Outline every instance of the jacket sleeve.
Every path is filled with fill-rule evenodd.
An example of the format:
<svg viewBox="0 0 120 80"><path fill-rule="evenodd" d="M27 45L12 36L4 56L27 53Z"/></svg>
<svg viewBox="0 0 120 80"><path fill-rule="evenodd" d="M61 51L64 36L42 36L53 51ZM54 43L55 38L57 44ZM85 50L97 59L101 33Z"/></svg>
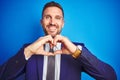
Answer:
<svg viewBox="0 0 120 80"><path fill-rule="evenodd" d="M82 46L82 51L81 55L77 58L77 61L80 63L82 63L82 67L84 72L85 72L97 80L117 80L116 74L113 68L109 65L100 60L95 56L84 46Z"/></svg>
<svg viewBox="0 0 120 80"><path fill-rule="evenodd" d="M0 80L11 80L15 79L24 72L25 66L27 61L25 59L24 52L24 48L28 45L24 45L24 47L20 49L20 51L14 56L10 58L7 62L0 66Z"/></svg>

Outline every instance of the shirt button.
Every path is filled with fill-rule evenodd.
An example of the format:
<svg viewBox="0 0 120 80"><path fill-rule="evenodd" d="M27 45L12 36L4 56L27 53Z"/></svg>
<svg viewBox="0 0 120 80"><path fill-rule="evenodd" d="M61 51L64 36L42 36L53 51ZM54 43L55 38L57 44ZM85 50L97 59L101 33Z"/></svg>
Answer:
<svg viewBox="0 0 120 80"><path fill-rule="evenodd" d="M18 60L16 60L15 63L18 63Z"/></svg>

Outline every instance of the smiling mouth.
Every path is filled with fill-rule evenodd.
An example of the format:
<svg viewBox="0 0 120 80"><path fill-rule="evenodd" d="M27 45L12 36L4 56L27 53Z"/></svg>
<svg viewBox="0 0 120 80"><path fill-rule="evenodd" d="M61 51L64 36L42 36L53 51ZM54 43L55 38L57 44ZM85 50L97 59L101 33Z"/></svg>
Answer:
<svg viewBox="0 0 120 80"><path fill-rule="evenodd" d="M56 26L49 26L48 28L50 32L54 32L56 30Z"/></svg>
<svg viewBox="0 0 120 80"><path fill-rule="evenodd" d="M53 28L49 28L49 34L54 37L56 34L56 27L54 30Z"/></svg>

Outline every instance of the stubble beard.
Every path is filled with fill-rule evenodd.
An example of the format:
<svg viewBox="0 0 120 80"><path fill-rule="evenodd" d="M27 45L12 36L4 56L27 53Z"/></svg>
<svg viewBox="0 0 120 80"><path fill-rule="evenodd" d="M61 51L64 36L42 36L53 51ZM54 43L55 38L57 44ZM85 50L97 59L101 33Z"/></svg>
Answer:
<svg viewBox="0 0 120 80"><path fill-rule="evenodd" d="M58 32L54 35L50 35L54 38L56 35L60 35L61 31L62 33L62 28L60 31L56 31ZM49 34L45 28L44 27L44 31L45 35L49 35Z"/></svg>

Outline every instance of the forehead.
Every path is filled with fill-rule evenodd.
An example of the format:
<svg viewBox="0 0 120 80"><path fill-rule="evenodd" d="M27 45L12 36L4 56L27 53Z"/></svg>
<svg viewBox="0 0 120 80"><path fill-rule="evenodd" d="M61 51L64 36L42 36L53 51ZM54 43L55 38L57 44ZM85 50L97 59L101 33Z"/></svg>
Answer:
<svg viewBox="0 0 120 80"><path fill-rule="evenodd" d="M48 15L58 15L63 16L62 11L60 8L56 7L49 7L45 9L43 13L43 16Z"/></svg>

